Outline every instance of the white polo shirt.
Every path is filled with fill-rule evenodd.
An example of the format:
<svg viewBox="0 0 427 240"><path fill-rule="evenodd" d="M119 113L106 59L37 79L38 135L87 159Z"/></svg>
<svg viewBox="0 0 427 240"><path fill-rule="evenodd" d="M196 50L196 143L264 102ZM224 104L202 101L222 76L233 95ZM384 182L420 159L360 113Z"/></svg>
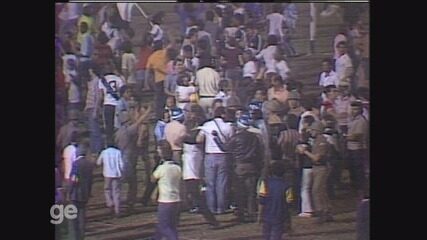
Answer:
<svg viewBox="0 0 427 240"><path fill-rule="evenodd" d="M231 126L223 121L224 120L220 118L216 118L212 120L207 122L201 127L198 128L202 130L198 134L205 137L205 152L208 153L224 153L218 146L213 139L215 137L211 134L214 130L219 133L218 134L219 137L223 143L225 143L230 139L233 134L233 130ZM216 122L217 124L214 123Z"/></svg>
<svg viewBox="0 0 427 240"><path fill-rule="evenodd" d="M168 203L177 202L181 201L180 196L180 188L181 176L182 176L181 172L181 168L176 164L171 161L165 161L162 165L158 166L156 170L152 173L154 178L158 179L158 185L159 193L158 202L163 203Z"/></svg>
<svg viewBox="0 0 427 240"><path fill-rule="evenodd" d="M339 81L337 74L332 70L331 70L328 75L327 77L326 73L327 74L326 72L322 72L320 76L319 82L319 86L325 87L329 85L334 85L338 87Z"/></svg>

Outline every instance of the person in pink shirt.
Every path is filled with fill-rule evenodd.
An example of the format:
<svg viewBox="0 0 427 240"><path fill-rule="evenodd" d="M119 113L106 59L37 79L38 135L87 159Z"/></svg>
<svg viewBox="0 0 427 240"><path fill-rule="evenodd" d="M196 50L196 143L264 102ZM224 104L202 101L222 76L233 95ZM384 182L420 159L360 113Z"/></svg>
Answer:
<svg viewBox="0 0 427 240"><path fill-rule="evenodd" d="M272 100L274 98L278 100L280 102L284 104L285 104L288 98L288 95L289 93L283 80L279 75L276 74L272 76L271 83L272 87L268 89L268 91L267 96L268 94L268 100Z"/></svg>

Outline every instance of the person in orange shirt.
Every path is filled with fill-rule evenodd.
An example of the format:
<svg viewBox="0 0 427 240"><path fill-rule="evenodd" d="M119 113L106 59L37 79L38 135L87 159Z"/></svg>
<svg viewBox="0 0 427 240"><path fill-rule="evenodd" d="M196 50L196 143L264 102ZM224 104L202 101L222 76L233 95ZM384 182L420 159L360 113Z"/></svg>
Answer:
<svg viewBox="0 0 427 240"><path fill-rule="evenodd" d="M154 52L150 56L147 61L146 70L146 79L148 79L150 70L154 73L154 80L155 100L154 98L155 104L156 114L157 118L162 118L163 114L163 107L165 104L166 99L166 95L164 91L164 81L166 77L167 71L166 65L169 60L166 53L166 49L163 49L163 44L161 40L158 40L153 43Z"/></svg>

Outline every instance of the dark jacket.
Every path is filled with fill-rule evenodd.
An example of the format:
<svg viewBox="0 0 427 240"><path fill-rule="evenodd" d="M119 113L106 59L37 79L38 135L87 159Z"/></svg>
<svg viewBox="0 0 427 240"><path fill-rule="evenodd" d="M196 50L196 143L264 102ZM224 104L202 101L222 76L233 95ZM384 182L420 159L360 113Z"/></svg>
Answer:
<svg viewBox="0 0 427 240"><path fill-rule="evenodd" d="M70 200L75 201L82 202L86 203L89 199L89 194L92 178L92 166L89 160L87 160L85 156L80 156L73 163L70 180L71 180L70 195Z"/></svg>
<svg viewBox="0 0 427 240"><path fill-rule="evenodd" d="M238 175L242 174L259 172L259 171L263 166L263 149L262 144L256 134L246 130L242 130L233 135L227 143L219 147L224 148L227 152L231 154L236 168L236 172Z"/></svg>

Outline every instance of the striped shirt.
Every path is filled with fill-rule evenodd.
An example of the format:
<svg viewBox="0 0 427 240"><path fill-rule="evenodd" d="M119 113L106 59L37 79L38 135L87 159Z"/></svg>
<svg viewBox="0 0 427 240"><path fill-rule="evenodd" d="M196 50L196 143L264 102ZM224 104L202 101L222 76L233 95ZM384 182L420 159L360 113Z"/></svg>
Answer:
<svg viewBox="0 0 427 240"><path fill-rule="evenodd" d="M283 158L290 159L295 159L295 150L299 140L300 136L297 130L295 129L289 129L280 132L278 140L278 143L282 150L283 156Z"/></svg>

